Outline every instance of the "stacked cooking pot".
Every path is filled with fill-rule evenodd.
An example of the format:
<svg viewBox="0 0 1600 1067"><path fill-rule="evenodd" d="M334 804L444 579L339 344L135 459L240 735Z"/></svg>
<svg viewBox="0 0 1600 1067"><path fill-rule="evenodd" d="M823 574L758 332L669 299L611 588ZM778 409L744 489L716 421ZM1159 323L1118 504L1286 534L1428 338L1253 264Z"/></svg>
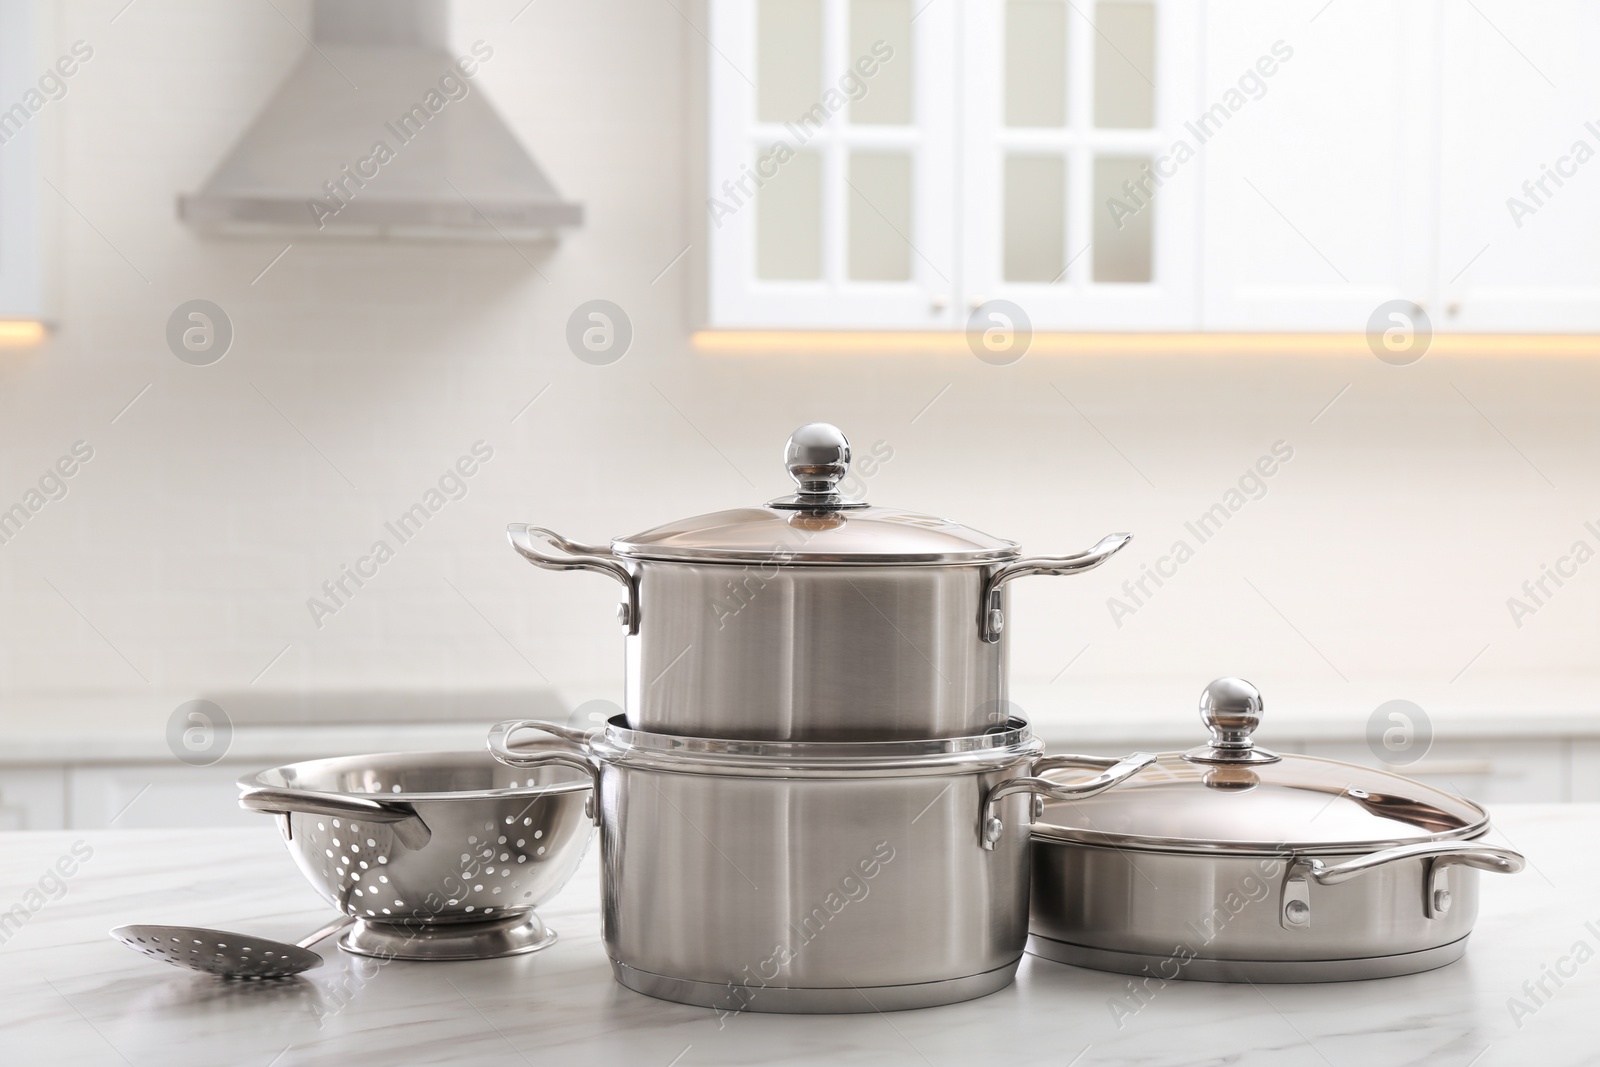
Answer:
<svg viewBox="0 0 1600 1067"><path fill-rule="evenodd" d="M522 768L563 761L594 774L603 852L604 940L619 982L649 995L731 1011L844 1012L928 1006L984 995L1011 983L1028 937L1030 822L1036 801L1086 799L1136 774L1156 757L1045 756L1026 722L1006 712L1007 585L1021 576L1073 574L1095 568L1129 541L1120 533L1075 556L1023 558L1017 545L933 516L869 505L840 495L851 452L842 432L814 423L794 432L784 458L799 491L770 503L682 520L601 546L576 543L546 529L514 524L508 534L517 551L540 568L599 571L623 586L620 618L626 630L626 713L592 734L531 720L499 724L489 743L498 759ZM542 733L545 749L524 750L513 734ZM1065 768L1077 772L1068 783L1042 777Z"/></svg>

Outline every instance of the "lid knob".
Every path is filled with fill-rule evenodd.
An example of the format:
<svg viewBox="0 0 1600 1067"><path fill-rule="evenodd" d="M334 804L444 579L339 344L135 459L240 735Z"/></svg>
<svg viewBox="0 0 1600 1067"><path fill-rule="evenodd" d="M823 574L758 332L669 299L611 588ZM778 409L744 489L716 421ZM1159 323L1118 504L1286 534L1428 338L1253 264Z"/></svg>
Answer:
<svg viewBox="0 0 1600 1067"><path fill-rule="evenodd" d="M1202 693L1199 704L1200 717L1210 732L1210 742L1185 754L1184 758L1192 762L1211 763L1271 763L1281 759L1275 753L1256 747L1251 735L1261 723L1264 703L1259 690L1248 681L1235 677L1222 677L1211 682Z"/></svg>
<svg viewBox="0 0 1600 1067"><path fill-rule="evenodd" d="M844 433L834 425L819 422L802 425L790 436L785 452L785 464L799 491L794 495L769 502L771 507L788 509L828 511L867 506L862 502L846 499L837 492L837 485L848 475L851 456L850 445Z"/></svg>

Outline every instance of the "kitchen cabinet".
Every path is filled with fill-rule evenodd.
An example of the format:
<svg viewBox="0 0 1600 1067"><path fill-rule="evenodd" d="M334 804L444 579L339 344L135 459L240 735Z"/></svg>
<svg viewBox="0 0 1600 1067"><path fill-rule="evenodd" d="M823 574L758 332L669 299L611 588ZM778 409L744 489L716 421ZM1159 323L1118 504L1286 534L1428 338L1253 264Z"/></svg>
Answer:
<svg viewBox="0 0 1600 1067"><path fill-rule="evenodd" d="M1583 739L1572 742L1570 749L1570 760L1571 800L1582 802L1600 802L1600 740Z"/></svg>
<svg viewBox="0 0 1600 1067"><path fill-rule="evenodd" d="M1254 0L1208 6L1205 104L1279 38L1295 50L1260 97L1239 110L1205 145L1202 253L1206 329L1362 331L1377 305L1401 297L1422 306L1436 332L1587 332L1600 324L1600 110L1600 71L1584 52L1600 30L1600 8L1574 0L1550 0L1540 5L1344 2L1329 6L1308 22L1300 8Z"/></svg>
<svg viewBox="0 0 1600 1067"><path fill-rule="evenodd" d="M68 828L66 802L66 769L61 767L0 767L0 831L41 830L58 830Z"/></svg>
<svg viewBox="0 0 1600 1067"><path fill-rule="evenodd" d="M189 767L164 759L72 764L41 761L0 767L0 830L97 829L252 826L265 820L237 807L236 778L267 766L350 751L384 751L405 748L462 748L482 735L471 727L442 735L341 737L307 743L303 751L237 752L211 767ZM1550 734L1522 741L1466 736L1456 727L1450 741L1437 741L1425 759L1414 765L1390 768L1485 803L1522 802L1600 801L1600 737ZM1034 724L1051 751L1106 753L1188 750L1200 741L1201 733L1174 729L1169 721L1147 725L1123 723L1118 729L1085 733L1082 724L1047 715ZM1308 732L1280 723L1264 743L1278 752L1296 752L1370 766L1380 765L1365 743L1340 731L1332 741L1325 723Z"/></svg>
<svg viewBox="0 0 1600 1067"><path fill-rule="evenodd" d="M1440 64L1438 311L1430 310L1436 324L1467 331L1585 332L1600 329L1600 148L1600 69L1589 54L1600 31L1600 6L1578 0L1545 0L1535 6L1497 3L1441 5L1439 20Z"/></svg>
<svg viewBox="0 0 1600 1067"><path fill-rule="evenodd" d="M1251 91L1198 149L1204 176L1200 273L1205 285L1201 319L1207 329L1361 332L1376 305L1400 295L1418 299L1431 287L1434 244L1435 8L1433 4L1395 4L1379 0L1343 0L1309 21L1302 7L1263 0L1208 5L1201 113L1226 100L1224 95L1246 77ZM1264 56L1275 61L1271 78L1247 79Z"/></svg>
<svg viewBox="0 0 1600 1067"><path fill-rule="evenodd" d="M36 5L26 0L0 0L0 321L39 319L42 305L40 230L39 130L42 110L51 105L36 83L41 74L35 51Z"/></svg>
<svg viewBox="0 0 1600 1067"><path fill-rule="evenodd" d="M166 764L73 767L67 771L66 794L74 829L189 827L257 826L263 817L238 807L236 779L243 774L260 768L226 762L206 767Z"/></svg>
<svg viewBox="0 0 1600 1067"><path fill-rule="evenodd" d="M1600 33L1600 6L1569 0L1542 3L1348 0L1315 8L1256 0L1212 4L1028 1L968 6L958 19L937 4L919 12L860 88L874 115L828 111L780 178L762 154L797 136L791 121L878 29L861 0L812 5L804 29L761 20L780 8L716 0L709 66L709 324L718 327L956 329L989 300L1006 300L1037 330L1118 329L1365 332L1381 304L1401 299L1420 305L1435 332L1588 332L1600 327L1600 131L1600 68L1583 51ZM877 114L891 97L904 113L893 124Z"/></svg>

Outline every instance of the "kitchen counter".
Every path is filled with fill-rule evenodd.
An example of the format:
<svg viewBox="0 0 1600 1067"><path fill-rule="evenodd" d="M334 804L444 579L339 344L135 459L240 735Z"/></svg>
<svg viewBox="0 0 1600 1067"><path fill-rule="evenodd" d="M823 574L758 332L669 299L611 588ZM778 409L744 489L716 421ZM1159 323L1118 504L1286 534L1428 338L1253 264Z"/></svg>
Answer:
<svg viewBox="0 0 1600 1067"><path fill-rule="evenodd" d="M295 940L329 918L268 821L253 830L0 833L0 912L17 903L29 917L0 947L0 1061L10 1067L122 1064L291 1066L314 1064L627 1064L652 1067L764 1063L1015 1065L1341 1064L1556 1065L1600 1062L1600 894L1600 804L1498 806L1495 836L1527 852L1531 866L1518 876L1483 876L1483 907L1465 959L1433 973L1372 982L1303 986L1168 984L1139 1004L1129 997L1130 979L1025 957L1016 985L976 1002L911 1012L824 1017L718 1014L633 994L613 982L599 936L597 845L567 888L541 912L561 940L547 950L518 958L466 963L387 963L350 957L323 942L324 966L295 979L255 983L220 980L149 960L108 939L107 928L127 922L185 923ZM75 870L53 900L25 895L76 843Z"/></svg>

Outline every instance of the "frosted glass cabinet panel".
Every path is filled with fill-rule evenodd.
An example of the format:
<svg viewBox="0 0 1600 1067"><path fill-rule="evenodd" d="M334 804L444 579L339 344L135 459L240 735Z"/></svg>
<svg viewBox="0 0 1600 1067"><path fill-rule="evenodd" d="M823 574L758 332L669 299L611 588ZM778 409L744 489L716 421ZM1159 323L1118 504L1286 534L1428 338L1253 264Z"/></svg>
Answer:
<svg viewBox="0 0 1600 1067"><path fill-rule="evenodd" d="M761 121L781 123L796 118L814 104L822 94L823 50L823 0L758 0L758 39L756 68L758 116Z"/></svg>
<svg viewBox="0 0 1600 1067"><path fill-rule="evenodd" d="M1153 233L1160 206L1153 197L1140 197L1141 183L1147 183L1152 160L1147 156L1099 155L1094 162L1094 203L1112 205L1112 209L1095 212L1092 277L1095 282L1147 283L1152 280Z"/></svg>
<svg viewBox="0 0 1600 1067"><path fill-rule="evenodd" d="M850 121L861 124L907 125L913 121L913 71L917 61L912 36L913 0L852 0L850 7L850 54L853 63L858 57L872 56L875 50L893 50L893 61L881 65L870 79L860 78L867 85L863 95L851 102Z"/></svg>
<svg viewBox="0 0 1600 1067"><path fill-rule="evenodd" d="M1055 282L1066 268L1066 168L1063 156L1012 154L1006 160L1004 206L1004 279L1009 282Z"/></svg>
<svg viewBox="0 0 1600 1067"><path fill-rule="evenodd" d="M1003 67L1005 83L1005 124L1012 127L1063 127L1067 122L1067 7L1064 0L1008 0L1005 4L1005 31Z"/></svg>
<svg viewBox="0 0 1600 1067"><path fill-rule="evenodd" d="M1094 93L1095 125L1102 128L1149 128L1155 124L1157 67L1155 49L1156 14L1154 4L1147 2L1124 2L1119 1L1096 4L1095 79Z"/></svg>
<svg viewBox="0 0 1600 1067"><path fill-rule="evenodd" d="M905 281L911 278L912 249L905 235L911 229L913 178L911 157L904 153L863 151L852 153L849 170L850 204L849 222L849 278L853 280Z"/></svg>
<svg viewBox="0 0 1600 1067"><path fill-rule="evenodd" d="M796 155L759 189L757 197L758 278L780 280L816 280L822 277L822 234L823 160L818 153L803 152Z"/></svg>

